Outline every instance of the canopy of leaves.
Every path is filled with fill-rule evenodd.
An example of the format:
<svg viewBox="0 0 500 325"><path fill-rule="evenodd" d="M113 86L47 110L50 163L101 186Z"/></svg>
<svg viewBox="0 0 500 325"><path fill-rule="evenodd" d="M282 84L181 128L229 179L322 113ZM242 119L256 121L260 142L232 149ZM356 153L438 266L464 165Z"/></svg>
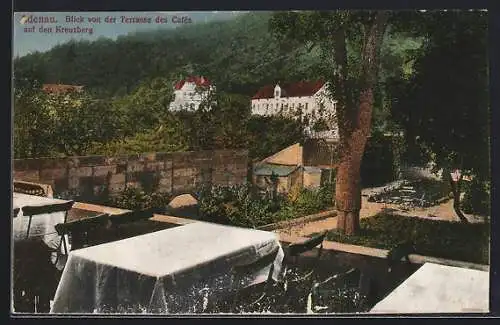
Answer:
<svg viewBox="0 0 500 325"><path fill-rule="evenodd" d="M430 152L432 157L440 168L462 168L489 179L489 99L487 37L487 15L483 12L457 11L447 11L413 17L415 24L413 31L427 36L424 47L415 54L414 74L404 82L398 80L392 83L392 114L401 124L407 132L409 141L414 143L415 139Z"/></svg>

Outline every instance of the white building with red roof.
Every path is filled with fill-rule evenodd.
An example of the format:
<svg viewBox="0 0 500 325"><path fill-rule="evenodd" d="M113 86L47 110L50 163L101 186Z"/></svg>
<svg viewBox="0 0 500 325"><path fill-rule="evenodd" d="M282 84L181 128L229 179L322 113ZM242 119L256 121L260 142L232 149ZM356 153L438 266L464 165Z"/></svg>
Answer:
<svg viewBox="0 0 500 325"><path fill-rule="evenodd" d="M308 116L310 121L309 130L312 136L317 137L336 138L338 135L338 129L334 118L336 110L336 101L329 96L328 84L323 81L320 80L316 81L302 81L297 83L269 85L262 87L252 98L251 102L252 110L252 114L265 116L281 114L292 116ZM313 124L320 119L328 122L330 130L324 130L320 132L313 132Z"/></svg>
<svg viewBox="0 0 500 325"><path fill-rule="evenodd" d="M183 80L177 82L174 86L174 100L170 104L170 110L173 111L185 110L192 111L196 111L199 107L202 101L206 99L211 91L214 91L214 86L210 80L202 76L191 76Z"/></svg>

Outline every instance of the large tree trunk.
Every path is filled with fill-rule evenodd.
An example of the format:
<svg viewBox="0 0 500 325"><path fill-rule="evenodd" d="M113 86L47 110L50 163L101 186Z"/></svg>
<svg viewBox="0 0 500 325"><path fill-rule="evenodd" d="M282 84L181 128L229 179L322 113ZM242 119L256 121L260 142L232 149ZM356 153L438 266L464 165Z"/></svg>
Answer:
<svg viewBox="0 0 500 325"><path fill-rule="evenodd" d="M335 85L341 90L341 100L343 107L338 113L341 156L337 173L335 202L338 215L337 222L337 230L348 235L356 234L359 229L359 224L361 204L361 189L360 168L367 140L371 130L371 122L374 98L373 91L376 84L380 49L387 24L388 12L376 12L370 23L366 25L364 42L362 52L362 67L359 85L359 95L357 103L353 103L350 91L346 86L347 74L347 66L345 34L341 30L336 36L336 61L340 66L340 75Z"/></svg>
<svg viewBox="0 0 500 325"><path fill-rule="evenodd" d="M357 124L358 128L350 134L350 137L346 139L342 149L340 162L338 167L336 185L336 207L338 215L337 222L337 229L342 232L348 235L354 235L359 229L359 224L361 204L361 185L360 168L367 140L371 127L371 119L373 104L373 93L371 89L367 89L362 92L360 96L360 106Z"/></svg>

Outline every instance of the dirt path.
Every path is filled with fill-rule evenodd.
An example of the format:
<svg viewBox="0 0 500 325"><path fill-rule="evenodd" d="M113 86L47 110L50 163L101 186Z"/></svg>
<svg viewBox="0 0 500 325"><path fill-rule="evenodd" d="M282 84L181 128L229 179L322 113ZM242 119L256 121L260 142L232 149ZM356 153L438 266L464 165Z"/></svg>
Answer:
<svg viewBox="0 0 500 325"><path fill-rule="evenodd" d="M362 196L362 207L360 213L360 219L371 217L385 210L386 213L391 213L411 217L417 217L436 220L444 220L454 222L459 221L453 209L453 201L450 200L439 205L427 208L417 208L411 211L406 212L399 209L398 205L392 204L377 203L373 202L368 202L367 196ZM320 232L325 230L334 229L337 227L337 217L331 217L326 219L310 222L306 224L301 224L277 230L276 232L290 236L306 237L311 234ZM473 216L466 215L473 222L479 221ZM363 191L364 194L371 190Z"/></svg>

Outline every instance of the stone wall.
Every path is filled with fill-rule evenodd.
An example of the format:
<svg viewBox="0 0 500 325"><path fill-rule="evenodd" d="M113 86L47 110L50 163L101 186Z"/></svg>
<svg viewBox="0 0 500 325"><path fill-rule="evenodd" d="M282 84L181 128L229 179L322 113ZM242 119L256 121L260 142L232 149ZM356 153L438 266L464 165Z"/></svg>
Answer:
<svg viewBox="0 0 500 325"><path fill-rule="evenodd" d="M104 156L92 156L57 158L23 159L14 159L14 179L51 185L55 196L59 196L65 193L78 193L78 196L85 197L111 196L127 188L136 187L148 190L154 189L176 194L186 193L198 187L201 183L221 185L229 185L245 183L247 177L248 159L248 154L246 150L223 150L217 151L158 153L110 157Z"/></svg>

